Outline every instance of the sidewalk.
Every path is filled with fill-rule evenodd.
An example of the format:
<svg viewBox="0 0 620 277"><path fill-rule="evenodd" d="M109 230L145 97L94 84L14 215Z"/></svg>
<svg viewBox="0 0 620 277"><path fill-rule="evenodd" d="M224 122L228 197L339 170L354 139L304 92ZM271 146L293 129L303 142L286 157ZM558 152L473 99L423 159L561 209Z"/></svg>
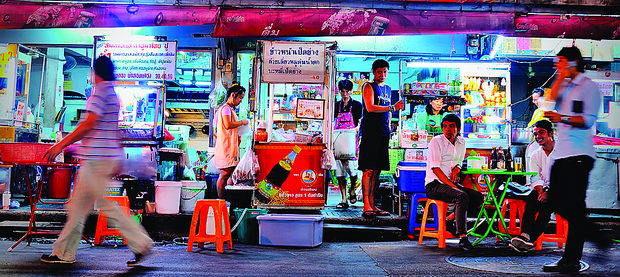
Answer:
<svg viewBox="0 0 620 277"><path fill-rule="evenodd" d="M495 244L493 240L486 241L481 247L466 253L456 248L456 241L451 241L446 249L438 249L434 240L425 240L426 245L420 245L412 241L361 243L326 243L316 248L283 248L236 244L234 249L221 254L215 252L213 245L207 245L207 249L201 250L195 248L194 253L186 252L186 246L174 245L162 245L155 247L153 255L140 267L130 269L124 265L131 256L127 247L92 247L82 244L78 252L77 263L72 265L49 265L40 263L39 256L50 252L51 244L34 243L30 246L21 245L12 252L0 254L0 276L45 276L54 275L85 276L122 276L129 275L152 276L404 276L523 276L558 275L544 273L541 269L541 264L556 260L563 252L554 248L547 248L533 256L517 255L506 247ZM584 259L592 267L580 275L587 276L620 276L620 251L616 248L608 249L606 254L602 254L593 248L591 244L587 244ZM8 241L0 241L0 251L3 251L12 243ZM503 273L509 268L515 268L522 273L512 274ZM447 261L462 263L457 266ZM470 268L484 269L484 271Z"/></svg>

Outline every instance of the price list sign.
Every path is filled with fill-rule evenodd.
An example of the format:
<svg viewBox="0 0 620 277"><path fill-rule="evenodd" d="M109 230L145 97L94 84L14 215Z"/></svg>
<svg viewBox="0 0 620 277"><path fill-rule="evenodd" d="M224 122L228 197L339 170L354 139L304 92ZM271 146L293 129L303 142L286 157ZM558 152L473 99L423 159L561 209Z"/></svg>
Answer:
<svg viewBox="0 0 620 277"><path fill-rule="evenodd" d="M95 48L95 58L104 55L110 57L115 66L115 75L118 80L146 81L153 80L175 80L176 64L177 42L173 41L139 40L110 40L96 39Z"/></svg>
<svg viewBox="0 0 620 277"><path fill-rule="evenodd" d="M316 83L324 83L326 70L325 59L326 50L324 43L291 42L273 41L263 41L262 81L266 83L303 83L307 84Z"/></svg>

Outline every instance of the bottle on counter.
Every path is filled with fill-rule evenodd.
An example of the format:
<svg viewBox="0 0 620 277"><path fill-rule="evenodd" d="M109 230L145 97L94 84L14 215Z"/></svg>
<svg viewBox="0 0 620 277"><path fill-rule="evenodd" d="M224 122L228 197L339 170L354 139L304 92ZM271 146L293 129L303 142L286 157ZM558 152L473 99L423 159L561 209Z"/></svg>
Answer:
<svg viewBox="0 0 620 277"><path fill-rule="evenodd" d="M505 166L507 171L514 171L513 161L513 157L512 156L510 147L510 145L506 151L505 158Z"/></svg>
<svg viewBox="0 0 620 277"><path fill-rule="evenodd" d="M257 184L257 191L256 195L257 199L263 203L269 203L280 191L280 189L284 182L288 177L290 173L295 160L297 156L300 152L302 150L300 146L295 145L290 153L279 161L268 173L264 180Z"/></svg>
<svg viewBox="0 0 620 277"><path fill-rule="evenodd" d="M7 190L9 189L5 189L3 193L2 194L2 209L5 210L9 210L11 201L11 193Z"/></svg>
<svg viewBox="0 0 620 277"><path fill-rule="evenodd" d="M505 161L504 152L501 146L497 150L497 169L505 169Z"/></svg>
<svg viewBox="0 0 620 277"><path fill-rule="evenodd" d="M497 148L495 147L493 147L491 151L490 158L490 169L496 169L498 168L497 159L498 158L497 154Z"/></svg>

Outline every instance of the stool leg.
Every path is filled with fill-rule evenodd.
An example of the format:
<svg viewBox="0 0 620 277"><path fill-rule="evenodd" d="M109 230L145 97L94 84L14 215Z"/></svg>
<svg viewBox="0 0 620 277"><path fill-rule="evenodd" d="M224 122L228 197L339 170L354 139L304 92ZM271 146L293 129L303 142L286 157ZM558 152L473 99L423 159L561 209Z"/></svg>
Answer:
<svg viewBox="0 0 620 277"><path fill-rule="evenodd" d="M188 243L187 251L191 253L193 249L193 245L196 234L196 229L199 217L200 211L200 207L196 207L196 208L193 214L189 232Z"/></svg>
<svg viewBox="0 0 620 277"><path fill-rule="evenodd" d="M228 248L233 250L232 237L230 225L230 220L229 216L225 202L224 202L222 206L223 206L223 210L222 210L224 221L224 225L226 235L225 237L229 247Z"/></svg>
<svg viewBox="0 0 620 277"><path fill-rule="evenodd" d="M208 220L208 215L212 208L213 207L207 206L206 209L201 210L200 215L200 219L198 223L198 237L203 237L203 238L207 236ZM198 248L204 249L205 245L203 241L198 242Z"/></svg>
<svg viewBox="0 0 620 277"><path fill-rule="evenodd" d="M420 233L418 241L419 244L423 244L423 240L426 230L426 225L428 217L428 211L430 207L430 201L427 201L423 214L423 216L420 229Z"/></svg>
<svg viewBox="0 0 620 277"><path fill-rule="evenodd" d="M438 212L436 216L437 219L438 217L438 247L441 248L445 248L446 246L446 240L445 236L446 230L446 214L447 210L445 206L440 204L435 204L437 207Z"/></svg>
<svg viewBox="0 0 620 277"><path fill-rule="evenodd" d="M220 209L215 209L214 211L215 231L215 238L216 250L219 254L224 252L224 245L222 231L222 214Z"/></svg>
<svg viewBox="0 0 620 277"><path fill-rule="evenodd" d="M518 229L516 225L517 213L517 205L513 204L511 204L509 208L510 217L509 218L509 223L508 234L514 234Z"/></svg>

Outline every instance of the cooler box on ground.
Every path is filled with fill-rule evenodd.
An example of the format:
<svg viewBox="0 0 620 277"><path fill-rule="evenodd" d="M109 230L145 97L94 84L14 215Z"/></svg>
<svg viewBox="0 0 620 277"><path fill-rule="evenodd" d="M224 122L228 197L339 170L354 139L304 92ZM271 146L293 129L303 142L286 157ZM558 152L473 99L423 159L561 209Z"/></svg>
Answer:
<svg viewBox="0 0 620 277"><path fill-rule="evenodd" d="M259 230L257 216L267 215L268 211L267 209L234 209L234 214L236 219L239 223L235 232L237 238L240 243L253 244L257 244L258 242Z"/></svg>
<svg viewBox="0 0 620 277"><path fill-rule="evenodd" d="M282 246L307 247L315 247L322 244L323 232L323 226L324 216L320 215L277 214L271 214L267 215L262 215L257 217L259 224L259 245Z"/></svg>
<svg viewBox="0 0 620 277"><path fill-rule="evenodd" d="M406 162L402 161L398 163L396 174L398 187L401 192L425 192L426 163Z"/></svg>

